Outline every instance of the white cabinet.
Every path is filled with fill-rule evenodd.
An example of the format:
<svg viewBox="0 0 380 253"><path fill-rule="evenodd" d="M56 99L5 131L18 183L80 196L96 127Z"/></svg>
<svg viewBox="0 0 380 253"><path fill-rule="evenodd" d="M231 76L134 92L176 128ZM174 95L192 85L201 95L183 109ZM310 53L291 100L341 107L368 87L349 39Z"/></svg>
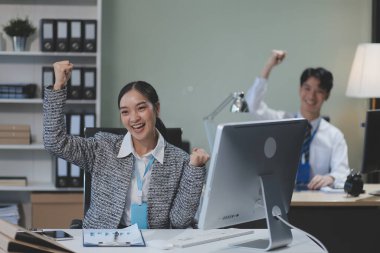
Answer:
<svg viewBox="0 0 380 253"><path fill-rule="evenodd" d="M55 159L44 150L42 138L42 101L41 97L42 67L51 66L55 61L68 60L78 67L96 67L96 100L67 100L67 112L82 113L96 113L96 126L100 123L101 75L100 54L101 46L101 10L102 4L101 0L0 0L0 30L11 19L17 17L23 18L28 17L37 29L36 33L28 39L27 47L28 51L20 52L13 52L11 39L3 33L6 44L5 50L0 52L0 83L34 83L38 85L37 93L39 97L32 99L0 99L0 124L28 124L31 128L32 143L28 145L0 145L0 176L27 176L29 185L25 187L0 187L0 202L14 201L14 196L10 197L9 193L16 192L27 194L38 191L48 191L53 192L73 190L74 189L58 189L54 187L55 167ZM75 19L86 20L90 19L97 20L97 52L40 52L40 19ZM30 197L25 197L27 202ZM27 219L26 225L30 224Z"/></svg>

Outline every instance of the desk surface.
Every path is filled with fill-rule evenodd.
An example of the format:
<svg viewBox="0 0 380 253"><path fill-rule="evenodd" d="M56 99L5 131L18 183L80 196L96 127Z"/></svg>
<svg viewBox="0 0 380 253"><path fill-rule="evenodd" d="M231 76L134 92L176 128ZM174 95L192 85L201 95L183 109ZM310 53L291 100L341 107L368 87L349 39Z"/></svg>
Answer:
<svg viewBox="0 0 380 253"><path fill-rule="evenodd" d="M371 195L368 193L376 190L380 190L380 184L365 184L364 187L365 193L361 194L357 197L350 196L345 193L329 193L318 191L306 191L294 192L292 199L291 206L380 206L380 197Z"/></svg>
<svg viewBox="0 0 380 253"><path fill-rule="evenodd" d="M79 253L92 252L111 252L115 253L120 252L127 252L131 253L136 252L173 252L171 253L180 252L252 252L252 249L247 248L230 246L231 243L236 243L250 239L263 239L267 238L267 229L255 229L253 234L238 237L196 246L185 248L175 248L168 250L164 250L148 247L130 247L127 251L125 247L95 247L82 247L82 230L76 229L72 230L64 230L74 236L74 240L64 241L61 242L63 245L72 250ZM290 246L275 250L270 252L294 252L292 253L301 252L323 252L320 247L316 245L313 241L304 235L297 231L293 231L293 240ZM169 240L183 232L185 230L171 230L143 230L144 239L149 245L149 241L157 239ZM194 229L194 233L200 230Z"/></svg>

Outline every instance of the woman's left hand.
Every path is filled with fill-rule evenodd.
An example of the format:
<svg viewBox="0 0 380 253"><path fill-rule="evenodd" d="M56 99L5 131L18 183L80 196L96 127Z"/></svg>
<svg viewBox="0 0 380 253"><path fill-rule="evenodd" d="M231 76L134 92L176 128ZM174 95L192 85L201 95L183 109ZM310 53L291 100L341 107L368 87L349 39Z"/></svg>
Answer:
<svg viewBox="0 0 380 253"><path fill-rule="evenodd" d="M210 157L208 153L204 150L200 148L193 148L190 157L190 164L195 167L203 167L209 159Z"/></svg>

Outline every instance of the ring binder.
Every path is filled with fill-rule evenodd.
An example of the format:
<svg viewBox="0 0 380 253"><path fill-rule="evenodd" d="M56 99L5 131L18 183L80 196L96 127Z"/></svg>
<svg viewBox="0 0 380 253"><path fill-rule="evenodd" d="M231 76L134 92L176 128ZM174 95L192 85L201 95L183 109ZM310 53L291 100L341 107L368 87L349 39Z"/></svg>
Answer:
<svg viewBox="0 0 380 253"><path fill-rule="evenodd" d="M54 68L52 67L42 67L42 74L41 91L41 97L44 98L44 88L50 85L53 85L55 81L54 72Z"/></svg>
<svg viewBox="0 0 380 253"><path fill-rule="evenodd" d="M82 130L81 123L81 115L72 113L73 114L66 114L66 118L68 134L78 136L82 135L81 134L81 128Z"/></svg>
<svg viewBox="0 0 380 253"><path fill-rule="evenodd" d="M83 129L87 128L91 128L95 127L96 122L95 119L95 113L86 113L82 115L83 119Z"/></svg>
<svg viewBox="0 0 380 253"><path fill-rule="evenodd" d="M71 78L68 87L68 98L71 99L82 99L82 85L83 87L82 78L82 69L80 68L74 68L72 69Z"/></svg>
<svg viewBox="0 0 380 253"><path fill-rule="evenodd" d="M85 20L83 21L84 31L83 50L83 51L88 52L96 52L97 48L96 42L97 34L97 21L95 20Z"/></svg>
<svg viewBox="0 0 380 253"><path fill-rule="evenodd" d="M83 47L83 37L82 21L80 20L70 20L70 27L69 46L69 50L73 52L78 52L82 51Z"/></svg>
<svg viewBox="0 0 380 253"><path fill-rule="evenodd" d="M68 162L65 160L61 158L57 157L56 160L56 178L55 183L56 187L68 187Z"/></svg>
<svg viewBox="0 0 380 253"><path fill-rule="evenodd" d="M70 164L70 168L69 185L71 187L83 187L83 172L78 166L74 164Z"/></svg>
<svg viewBox="0 0 380 253"><path fill-rule="evenodd" d="M68 20L56 20L56 51L62 51L60 52L68 51L69 47L68 46L69 40L68 42L69 38L68 36L70 32L69 29Z"/></svg>
<svg viewBox="0 0 380 253"><path fill-rule="evenodd" d="M55 36L56 32L55 21L54 19L41 19L40 24L41 35L40 36L40 45L41 51L49 51L47 52L55 51Z"/></svg>
<svg viewBox="0 0 380 253"><path fill-rule="evenodd" d="M83 75L83 99L96 99L96 68L84 68L82 69Z"/></svg>

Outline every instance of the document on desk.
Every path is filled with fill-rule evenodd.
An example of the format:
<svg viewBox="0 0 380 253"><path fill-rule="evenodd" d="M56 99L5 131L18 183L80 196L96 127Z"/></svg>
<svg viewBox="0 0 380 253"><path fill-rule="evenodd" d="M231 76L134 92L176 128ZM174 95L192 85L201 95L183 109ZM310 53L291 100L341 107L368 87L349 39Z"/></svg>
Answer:
<svg viewBox="0 0 380 253"><path fill-rule="evenodd" d="M133 225L123 229L83 229L83 246L90 247L98 247L96 246L105 247L146 247L145 242L142 234L137 225L138 224Z"/></svg>
<svg viewBox="0 0 380 253"><path fill-rule="evenodd" d="M343 193L345 192L343 188L334 188L327 186L323 187L322 186L320 190L321 192L330 193Z"/></svg>

